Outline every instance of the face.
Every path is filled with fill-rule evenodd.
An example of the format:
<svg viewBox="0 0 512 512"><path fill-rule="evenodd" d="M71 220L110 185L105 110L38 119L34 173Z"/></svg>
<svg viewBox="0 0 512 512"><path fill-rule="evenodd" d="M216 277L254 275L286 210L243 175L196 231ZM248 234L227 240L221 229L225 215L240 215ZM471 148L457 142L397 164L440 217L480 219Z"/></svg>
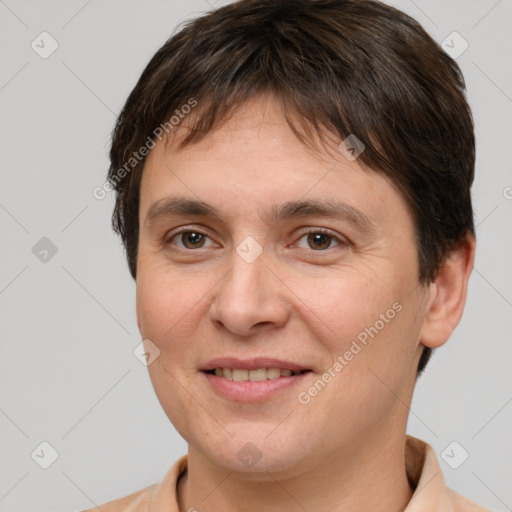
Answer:
<svg viewBox="0 0 512 512"><path fill-rule="evenodd" d="M425 312L425 289L418 284L418 261L413 220L404 199L387 178L341 153L307 150L289 128L275 101L255 99L233 118L198 142L178 151L173 143L155 145L146 162L141 187L139 244L137 266L137 318L142 337L158 347L160 354L149 366L150 377L164 411L199 459L228 471L246 472L252 479L271 471L286 475L349 454L365 445L369 448L405 428L408 402L414 385L417 362L422 349L419 339ZM247 460L262 457L254 467Z"/></svg>

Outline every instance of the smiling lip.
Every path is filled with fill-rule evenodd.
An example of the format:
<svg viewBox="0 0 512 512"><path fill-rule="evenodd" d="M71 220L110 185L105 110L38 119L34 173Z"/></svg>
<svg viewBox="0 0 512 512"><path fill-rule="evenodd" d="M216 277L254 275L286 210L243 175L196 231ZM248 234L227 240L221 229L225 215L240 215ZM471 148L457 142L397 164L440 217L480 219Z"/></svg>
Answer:
<svg viewBox="0 0 512 512"><path fill-rule="evenodd" d="M206 371L213 370L218 367L225 368L232 368L254 370L262 368L272 368L289 369L296 373L298 373L304 370L309 370L309 368L289 361L282 360L271 358L261 357L243 360L232 357L224 357L210 360L203 365L199 370Z"/></svg>
<svg viewBox="0 0 512 512"><path fill-rule="evenodd" d="M269 358L256 358L248 360L242 360L235 358L227 357L225 358L219 358L208 361L201 369L202 373L216 393L229 400L242 402L261 401L268 399L276 394L301 382L312 370L292 362ZM289 369L297 374L289 376L282 376L275 379L270 379L262 381L233 381L226 378L208 372L216 368L230 368L252 370L263 368L272 368Z"/></svg>

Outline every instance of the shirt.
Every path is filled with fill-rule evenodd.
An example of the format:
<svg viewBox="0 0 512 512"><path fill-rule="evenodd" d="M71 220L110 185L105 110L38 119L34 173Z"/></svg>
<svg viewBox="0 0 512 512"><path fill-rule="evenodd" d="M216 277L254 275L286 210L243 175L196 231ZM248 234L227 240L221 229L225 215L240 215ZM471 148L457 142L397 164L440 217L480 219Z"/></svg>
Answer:
<svg viewBox="0 0 512 512"><path fill-rule="evenodd" d="M405 461L407 477L414 492L404 512L490 512L455 492L446 486L435 452L430 445L411 436L406 436ZM177 501L177 486L179 478L187 469L188 455L183 455L173 464L159 484L155 484L119 499L100 505L101 512L179 512ZM96 512L98 508L93 508L82 512Z"/></svg>

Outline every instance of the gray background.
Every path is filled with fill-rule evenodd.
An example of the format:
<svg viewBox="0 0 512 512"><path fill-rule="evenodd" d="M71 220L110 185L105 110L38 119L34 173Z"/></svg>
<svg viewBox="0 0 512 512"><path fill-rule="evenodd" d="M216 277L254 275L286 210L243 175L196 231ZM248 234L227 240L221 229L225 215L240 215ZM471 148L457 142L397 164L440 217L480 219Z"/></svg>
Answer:
<svg viewBox="0 0 512 512"><path fill-rule="evenodd" d="M1 342L0 365L0 511L68 511L92 507L159 481L176 458L186 452L186 446L161 410L145 368L132 354L140 339L135 320L134 289L120 244L109 226L114 198L94 199L92 189L104 183L110 134L115 117L150 57L184 19L224 3L204 0L168 1L56 1L0 0L1 65L0 69L1 147L0 221L2 232L2 253L0 269ZM479 244L465 315L448 345L439 350L418 385L410 413L409 432L434 445L449 486L494 511L512 510L512 387L510 378L512 310L512 177L510 166L512 106L511 37L512 4L511 0L435 1L404 0L391 2L416 18L439 43L456 30L470 45L457 59L465 75L477 132L477 176L473 191ZM48 31L60 46L45 60L30 47L33 40L42 47L40 32ZM51 240L58 250L43 263L31 250L43 236ZM468 451L470 458L454 470L440 456L452 441L459 443L450 453L452 466ZM48 470L37 465L51 453L40 442L47 441L59 454ZM45 52L52 47L50 39L44 39ZM460 50L460 40L450 44Z"/></svg>

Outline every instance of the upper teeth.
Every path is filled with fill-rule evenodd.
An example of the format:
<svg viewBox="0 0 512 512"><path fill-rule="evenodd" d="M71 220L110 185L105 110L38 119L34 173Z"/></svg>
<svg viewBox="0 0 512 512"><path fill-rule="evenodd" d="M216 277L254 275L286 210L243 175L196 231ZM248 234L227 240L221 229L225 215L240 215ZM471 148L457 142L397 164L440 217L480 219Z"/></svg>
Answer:
<svg viewBox="0 0 512 512"><path fill-rule="evenodd" d="M261 381L269 379L275 379L284 376L290 376L294 373L289 369L270 368L266 369L266 368L251 370L243 369L221 368L215 368L215 375L217 376L224 377L230 380L237 381Z"/></svg>

